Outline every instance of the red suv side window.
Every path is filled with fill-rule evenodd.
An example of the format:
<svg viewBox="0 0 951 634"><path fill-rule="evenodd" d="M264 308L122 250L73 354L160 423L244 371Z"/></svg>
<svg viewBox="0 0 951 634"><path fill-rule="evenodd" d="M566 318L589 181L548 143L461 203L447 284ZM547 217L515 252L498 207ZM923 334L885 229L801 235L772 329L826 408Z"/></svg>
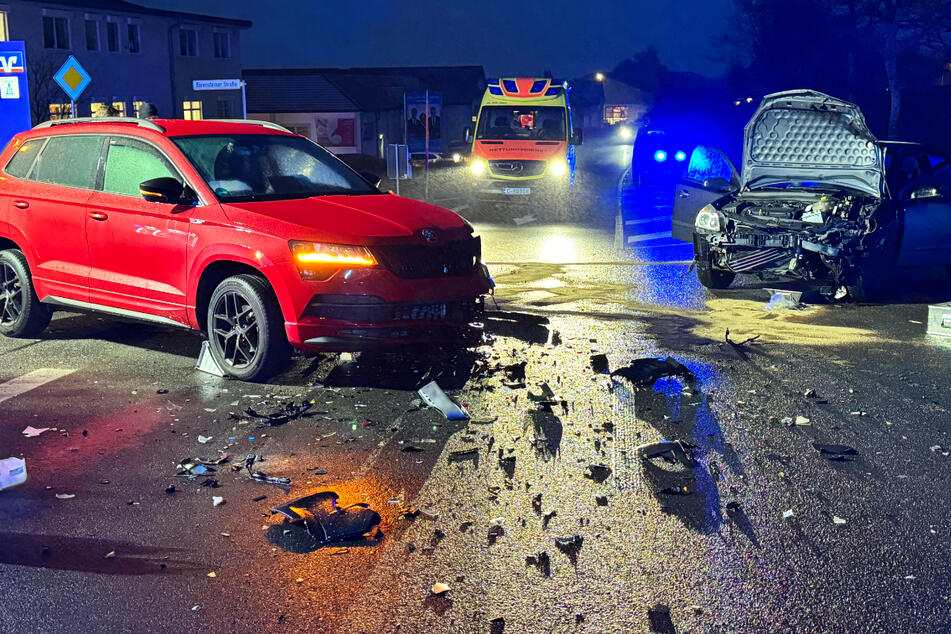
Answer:
<svg viewBox="0 0 951 634"><path fill-rule="evenodd" d="M26 178L32 168L36 158L44 144L46 140L44 137L39 139L32 139L23 143L7 164L5 170L8 174L17 178Z"/></svg>
<svg viewBox="0 0 951 634"><path fill-rule="evenodd" d="M32 170L31 179L36 181L70 187L85 189L93 189L95 184L95 176L98 168L102 135L64 135L50 138L40 154Z"/></svg>

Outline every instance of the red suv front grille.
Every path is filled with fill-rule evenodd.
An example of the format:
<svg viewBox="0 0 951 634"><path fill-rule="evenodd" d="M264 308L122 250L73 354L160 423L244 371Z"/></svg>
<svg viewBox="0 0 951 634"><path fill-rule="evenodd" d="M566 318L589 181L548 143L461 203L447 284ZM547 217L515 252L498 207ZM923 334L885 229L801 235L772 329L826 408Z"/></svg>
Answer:
<svg viewBox="0 0 951 634"><path fill-rule="evenodd" d="M419 279L452 276L464 276L472 274L475 270L481 255L481 241L479 237L472 237L447 243L439 246L419 245L393 245L372 247L372 251L380 263L400 278L409 279Z"/></svg>

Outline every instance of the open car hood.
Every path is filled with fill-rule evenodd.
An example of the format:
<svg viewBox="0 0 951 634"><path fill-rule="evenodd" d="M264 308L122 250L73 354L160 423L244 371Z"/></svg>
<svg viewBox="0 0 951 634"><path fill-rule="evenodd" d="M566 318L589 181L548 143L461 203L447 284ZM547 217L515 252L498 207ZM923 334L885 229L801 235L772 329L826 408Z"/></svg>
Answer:
<svg viewBox="0 0 951 634"><path fill-rule="evenodd" d="M881 196L883 176L883 155L876 139L870 131L859 108L855 105L813 90L795 90L766 95L745 128L741 188L755 188L786 183L814 183L852 188L876 196Z"/></svg>

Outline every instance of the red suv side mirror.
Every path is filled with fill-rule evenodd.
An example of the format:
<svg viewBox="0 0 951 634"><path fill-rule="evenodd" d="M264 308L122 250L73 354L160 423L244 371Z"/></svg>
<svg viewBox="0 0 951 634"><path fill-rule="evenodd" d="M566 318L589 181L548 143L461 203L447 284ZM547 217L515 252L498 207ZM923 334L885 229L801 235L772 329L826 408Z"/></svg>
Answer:
<svg viewBox="0 0 951 634"><path fill-rule="evenodd" d="M142 182L139 187L141 194L146 201L153 202L180 205L192 205L198 200L191 188L170 177L161 177Z"/></svg>

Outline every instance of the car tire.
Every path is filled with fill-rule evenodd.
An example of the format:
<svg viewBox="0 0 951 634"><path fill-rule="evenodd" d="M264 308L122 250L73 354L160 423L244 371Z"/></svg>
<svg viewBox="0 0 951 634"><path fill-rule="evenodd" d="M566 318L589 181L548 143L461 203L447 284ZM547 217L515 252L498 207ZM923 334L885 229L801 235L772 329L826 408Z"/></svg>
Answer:
<svg viewBox="0 0 951 634"><path fill-rule="evenodd" d="M696 270L698 279L703 286L709 289L719 290L726 289L731 285L735 278L736 274L734 273L713 268L712 264L708 261L703 263L697 261Z"/></svg>
<svg viewBox="0 0 951 634"><path fill-rule="evenodd" d="M286 337L283 317L276 299L271 288L264 279L255 275L241 274L223 280L213 292L208 305L207 330L211 354L224 372L235 379L253 382L263 381L281 371L288 365L291 349Z"/></svg>
<svg viewBox="0 0 951 634"><path fill-rule="evenodd" d="M14 249L0 251L0 334L10 337L23 338L31 338L41 333L50 322L52 311L40 302L34 288L27 260L21 251Z"/></svg>

